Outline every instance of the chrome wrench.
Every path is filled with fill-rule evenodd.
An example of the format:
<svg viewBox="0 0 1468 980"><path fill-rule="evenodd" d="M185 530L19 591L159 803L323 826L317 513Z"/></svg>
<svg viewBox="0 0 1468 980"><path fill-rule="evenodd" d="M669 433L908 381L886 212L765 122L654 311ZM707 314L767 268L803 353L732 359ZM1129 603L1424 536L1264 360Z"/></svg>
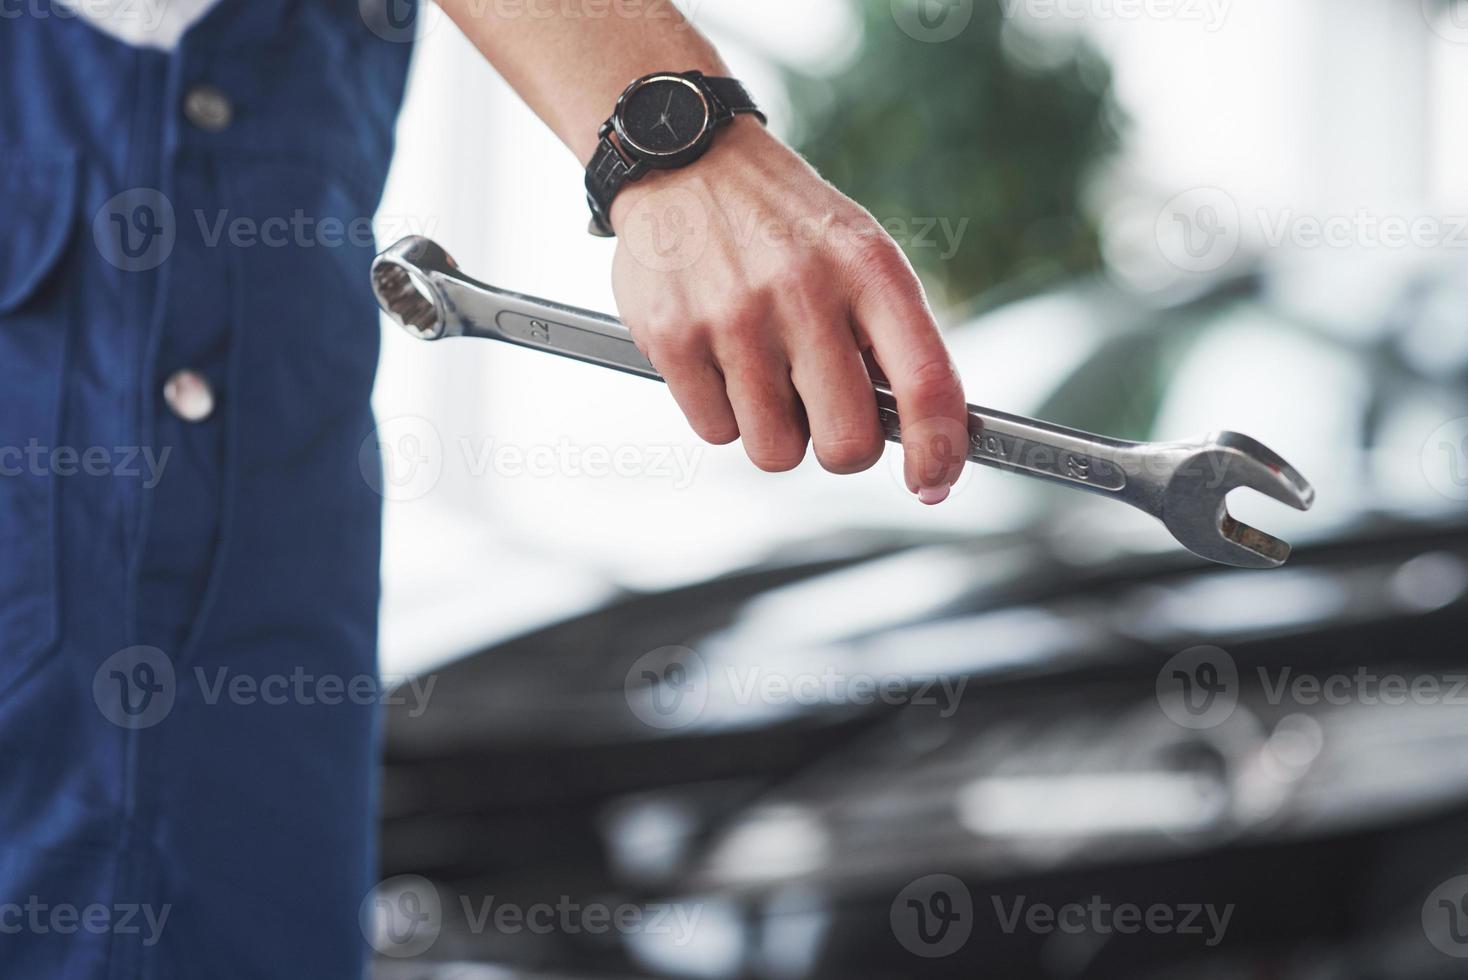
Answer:
<svg viewBox="0 0 1468 980"><path fill-rule="evenodd" d="M1291 554L1288 543L1235 520L1226 509L1226 496L1245 486L1303 511L1311 508L1315 490L1296 470L1271 450L1250 437L1223 430L1190 442L1130 443L972 405L968 406L968 461L1110 497L1142 510L1160 520L1183 547L1208 560L1238 567L1269 568L1281 566ZM613 317L491 287L463 275L445 251L430 239L411 235L386 250L373 262L372 286L382 310L414 336L431 341L452 337L474 337L506 342L661 381L661 376L635 346L626 327ZM900 423L895 396L884 383L874 384L882 430L889 441L900 442Z"/></svg>

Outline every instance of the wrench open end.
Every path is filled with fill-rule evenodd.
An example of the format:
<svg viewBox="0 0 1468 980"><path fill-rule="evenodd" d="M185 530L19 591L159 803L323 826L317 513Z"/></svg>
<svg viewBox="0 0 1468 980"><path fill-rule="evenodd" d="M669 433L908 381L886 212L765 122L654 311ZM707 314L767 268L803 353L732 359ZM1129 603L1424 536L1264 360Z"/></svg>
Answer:
<svg viewBox="0 0 1468 980"><path fill-rule="evenodd" d="M1185 457L1167 482L1159 516L1180 544L1201 557L1233 566L1252 568L1275 568L1284 564L1292 552L1289 543L1237 520L1227 511L1227 496L1236 489L1249 488L1304 512L1314 504L1315 490L1296 469L1257 440L1237 433L1219 432L1206 439L1198 451Z"/></svg>

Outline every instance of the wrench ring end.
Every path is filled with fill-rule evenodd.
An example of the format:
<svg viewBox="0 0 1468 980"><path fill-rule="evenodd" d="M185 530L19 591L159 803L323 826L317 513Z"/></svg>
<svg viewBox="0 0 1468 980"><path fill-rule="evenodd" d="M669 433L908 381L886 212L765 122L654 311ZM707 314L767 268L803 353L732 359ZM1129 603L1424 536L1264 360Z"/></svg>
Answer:
<svg viewBox="0 0 1468 980"><path fill-rule="evenodd" d="M447 333L447 320L441 305L441 295L423 272L429 250L442 251L436 244L425 238L411 236L398 242L374 260L371 273L373 292L384 312L418 340L441 340ZM453 267L453 261L445 254L438 256L448 267Z"/></svg>

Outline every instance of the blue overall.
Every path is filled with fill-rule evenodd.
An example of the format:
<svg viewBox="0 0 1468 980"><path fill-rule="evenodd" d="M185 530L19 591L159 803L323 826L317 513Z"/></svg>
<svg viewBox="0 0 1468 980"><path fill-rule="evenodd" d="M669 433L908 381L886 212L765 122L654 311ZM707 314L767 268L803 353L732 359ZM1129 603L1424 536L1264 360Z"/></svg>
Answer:
<svg viewBox="0 0 1468 980"><path fill-rule="evenodd" d="M358 914L373 882L377 702L360 684L374 676L381 511L369 395L378 354L378 320L367 277L374 244L362 232L382 193L411 45L401 0L223 0L170 52L130 48L46 0L0 1L0 944L0 977L29 979L360 978L367 949ZM164 389L180 370L205 382L214 400L181 411Z"/></svg>

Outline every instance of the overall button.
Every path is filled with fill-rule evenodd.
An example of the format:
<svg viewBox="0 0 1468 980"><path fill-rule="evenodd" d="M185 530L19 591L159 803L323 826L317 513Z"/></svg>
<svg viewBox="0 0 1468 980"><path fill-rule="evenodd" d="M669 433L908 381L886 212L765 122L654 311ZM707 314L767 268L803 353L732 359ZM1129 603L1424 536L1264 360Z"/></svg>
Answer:
<svg viewBox="0 0 1468 980"><path fill-rule="evenodd" d="M166 382L163 391L165 401L173 413L182 420L193 423L205 421L211 416L215 406L214 394L207 380L197 372L189 370L176 371Z"/></svg>
<svg viewBox="0 0 1468 980"><path fill-rule="evenodd" d="M188 91L184 103L184 114L192 124L202 130L210 132L221 132L229 127L233 118L233 106L227 95L219 89L210 85L198 85Z"/></svg>

